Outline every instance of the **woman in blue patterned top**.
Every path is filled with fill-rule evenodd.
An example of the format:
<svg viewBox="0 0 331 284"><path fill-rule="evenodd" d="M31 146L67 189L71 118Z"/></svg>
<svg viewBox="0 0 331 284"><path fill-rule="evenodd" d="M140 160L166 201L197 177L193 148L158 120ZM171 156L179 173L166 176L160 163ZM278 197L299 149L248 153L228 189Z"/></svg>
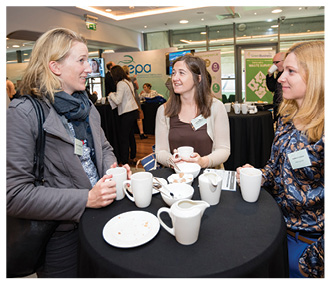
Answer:
<svg viewBox="0 0 331 284"><path fill-rule="evenodd" d="M262 186L272 194L282 211L287 228L288 250L290 277L324 277L324 138L324 41L312 41L293 45L288 51L284 64L284 72L278 81L282 84L283 96L284 100L279 110L280 116L279 123L272 147L271 157L262 171L263 175ZM237 178L239 183L239 173L241 168L237 168ZM250 164L243 167L252 167Z"/></svg>

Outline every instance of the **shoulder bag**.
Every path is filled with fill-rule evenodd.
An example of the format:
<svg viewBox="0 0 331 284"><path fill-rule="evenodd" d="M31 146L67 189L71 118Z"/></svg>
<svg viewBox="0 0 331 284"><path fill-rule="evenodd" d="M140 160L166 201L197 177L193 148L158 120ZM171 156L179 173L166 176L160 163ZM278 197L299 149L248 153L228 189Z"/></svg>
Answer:
<svg viewBox="0 0 331 284"><path fill-rule="evenodd" d="M38 268L43 264L45 255L45 248L51 236L59 223L56 221L48 221L32 220L12 217L7 215L7 277L23 277L35 273ZM38 136L36 141L34 158L35 186L42 185L44 182L44 162L45 134L43 128L44 119L45 119L42 107L39 101L31 96L25 95L24 97L30 100L36 112L38 123Z"/></svg>

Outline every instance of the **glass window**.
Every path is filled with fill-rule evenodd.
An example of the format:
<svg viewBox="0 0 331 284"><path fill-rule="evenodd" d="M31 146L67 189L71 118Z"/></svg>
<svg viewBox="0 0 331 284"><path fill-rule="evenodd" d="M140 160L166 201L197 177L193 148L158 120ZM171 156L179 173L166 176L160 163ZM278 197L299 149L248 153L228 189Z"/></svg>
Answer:
<svg viewBox="0 0 331 284"><path fill-rule="evenodd" d="M158 32L148 33L145 35L146 39L147 46L147 50L151 50L168 48L170 47L168 37L168 32L166 31L162 32Z"/></svg>
<svg viewBox="0 0 331 284"><path fill-rule="evenodd" d="M272 41L277 41L278 37L278 25L276 20L268 22L267 21L259 22L253 22L245 24L244 23L236 24L236 44L253 44Z"/></svg>
<svg viewBox="0 0 331 284"><path fill-rule="evenodd" d="M178 48L181 49L192 49L201 48L201 46L206 47L206 28L204 27L202 28L193 29L181 30L174 30L172 33L172 38L173 46Z"/></svg>
<svg viewBox="0 0 331 284"><path fill-rule="evenodd" d="M217 26L209 27L209 40L210 40L209 44L210 46L217 45L224 45L229 44L233 45L234 44L233 33L233 25L225 25L221 26Z"/></svg>

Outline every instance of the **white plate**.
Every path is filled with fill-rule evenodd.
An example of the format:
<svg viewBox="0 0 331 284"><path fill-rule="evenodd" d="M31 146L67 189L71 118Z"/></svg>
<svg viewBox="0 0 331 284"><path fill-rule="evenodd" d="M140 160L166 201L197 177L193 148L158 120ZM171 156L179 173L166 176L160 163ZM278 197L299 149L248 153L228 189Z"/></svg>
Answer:
<svg viewBox="0 0 331 284"><path fill-rule="evenodd" d="M148 242L154 238L157 234L160 228L160 224L156 216L148 212L144 211L130 211L118 215L109 220L106 224L103 229L103 237L106 242L113 246L121 248L129 248L139 246Z"/></svg>
<svg viewBox="0 0 331 284"><path fill-rule="evenodd" d="M157 179L162 183L160 184L164 184L167 185L168 183L166 179L157 177ZM153 188L152 193L153 195L159 193L159 191ZM158 183L153 177L153 183L156 182L154 183Z"/></svg>

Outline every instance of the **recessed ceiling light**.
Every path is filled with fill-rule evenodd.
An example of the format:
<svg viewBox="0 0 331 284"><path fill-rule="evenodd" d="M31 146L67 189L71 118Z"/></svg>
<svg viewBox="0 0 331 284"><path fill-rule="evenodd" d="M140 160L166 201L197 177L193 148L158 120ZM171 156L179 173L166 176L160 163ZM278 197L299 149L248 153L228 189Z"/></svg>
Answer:
<svg viewBox="0 0 331 284"><path fill-rule="evenodd" d="M206 32L202 32L199 34L204 35L206 34Z"/></svg>
<svg viewBox="0 0 331 284"><path fill-rule="evenodd" d="M204 21L204 18L201 18L201 21Z"/></svg>
<svg viewBox="0 0 331 284"><path fill-rule="evenodd" d="M268 19L267 22L272 22L273 20L272 19Z"/></svg>
<svg viewBox="0 0 331 284"><path fill-rule="evenodd" d="M278 28L278 25L272 25L271 28Z"/></svg>
<svg viewBox="0 0 331 284"><path fill-rule="evenodd" d="M270 13L275 13L273 14L278 13L282 12L282 10L280 9L276 9L274 10Z"/></svg>
<svg viewBox="0 0 331 284"><path fill-rule="evenodd" d="M190 21L186 20L182 20L178 23L182 24L186 24Z"/></svg>
<svg viewBox="0 0 331 284"><path fill-rule="evenodd" d="M147 27L145 24L144 28L146 29Z"/></svg>
<svg viewBox="0 0 331 284"><path fill-rule="evenodd" d="M104 11L109 12L113 11L111 10L113 9L107 9Z"/></svg>
<svg viewBox="0 0 331 284"><path fill-rule="evenodd" d="M21 46L18 45L12 45L12 47L17 48Z"/></svg>

